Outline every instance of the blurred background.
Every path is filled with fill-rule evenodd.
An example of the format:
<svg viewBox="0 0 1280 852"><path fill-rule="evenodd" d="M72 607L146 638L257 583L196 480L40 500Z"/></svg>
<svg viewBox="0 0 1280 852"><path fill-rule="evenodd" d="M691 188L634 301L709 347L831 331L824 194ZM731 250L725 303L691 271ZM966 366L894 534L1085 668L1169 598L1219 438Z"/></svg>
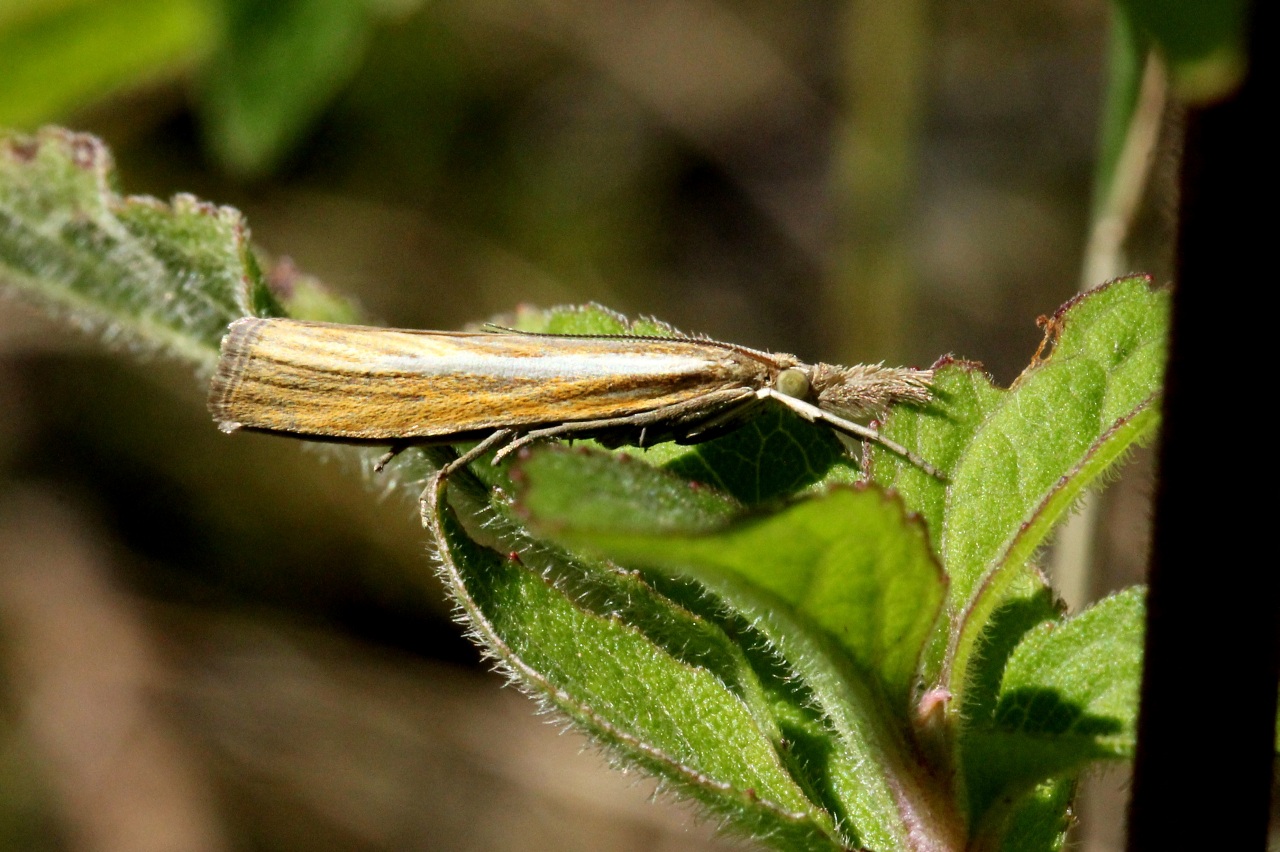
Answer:
<svg viewBox="0 0 1280 852"><path fill-rule="evenodd" d="M0 5L0 125L28 130L53 121L103 136L116 155L122 191L166 197L182 191L243 210L264 257L315 275L382 324L448 329L526 304L597 302L726 340L838 363L871 360L925 366L946 352L980 361L1004 385L1026 365L1041 338L1035 322L1091 281L1084 270L1108 53L1108 6L1101 0L975 0L966 4L701 0L675 2L459 0L7 0ZM687 808L658 797L649 781L609 771L604 758L494 676L452 622L411 504L370 493L341 457L264 436L221 436L205 414L204 391L185 368L112 356L14 300L0 302L0 850L612 850L729 848ZM1141 580L1147 536L1150 453L1140 451L1097 503L1079 547L1094 570L1069 591L1072 605ZM1161 147L1129 247L1129 268L1169 283L1174 155ZM1087 781L1076 848L1120 848L1125 778L1114 771Z"/></svg>

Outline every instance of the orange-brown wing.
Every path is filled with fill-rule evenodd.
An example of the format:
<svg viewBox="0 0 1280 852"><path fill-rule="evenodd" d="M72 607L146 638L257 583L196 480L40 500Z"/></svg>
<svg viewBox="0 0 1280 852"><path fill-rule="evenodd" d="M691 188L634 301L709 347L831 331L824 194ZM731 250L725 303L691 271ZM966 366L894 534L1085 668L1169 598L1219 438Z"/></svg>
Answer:
<svg viewBox="0 0 1280 852"><path fill-rule="evenodd" d="M530 428L567 422L619 417L660 408L728 388L761 387L769 381L770 365L761 359L712 342L614 337L581 338L499 333L420 332L274 319L245 318L231 324L210 390L209 410L225 431L242 427L315 437L375 441L442 438L505 427Z"/></svg>

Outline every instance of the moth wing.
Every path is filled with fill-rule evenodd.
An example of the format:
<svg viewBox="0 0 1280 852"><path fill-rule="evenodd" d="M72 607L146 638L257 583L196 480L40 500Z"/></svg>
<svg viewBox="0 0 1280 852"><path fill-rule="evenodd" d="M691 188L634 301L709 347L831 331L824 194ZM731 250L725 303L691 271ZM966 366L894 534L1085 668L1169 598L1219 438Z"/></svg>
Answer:
<svg viewBox="0 0 1280 852"><path fill-rule="evenodd" d="M427 440L478 434L502 427L530 429L559 423L622 417L685 402L726 388L756 386L767 378L768 365L734 350L700 341L617 337L585 338L482 333L425 332L247 317L231 324L211 386L209 408L214 418L227 432L240 427L314 437L358 441Z"/></svg>

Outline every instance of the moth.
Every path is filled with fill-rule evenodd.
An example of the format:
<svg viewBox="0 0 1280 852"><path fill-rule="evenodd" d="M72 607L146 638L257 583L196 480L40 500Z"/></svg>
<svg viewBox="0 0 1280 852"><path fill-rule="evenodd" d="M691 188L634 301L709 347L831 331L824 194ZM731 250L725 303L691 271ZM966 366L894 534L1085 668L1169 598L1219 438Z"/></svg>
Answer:
<svg viewBox="0 0 1280 852"><path fill-rule="evenodd" d="M672 331L666 336L528 334L497 328L476 332L422 331L249 317L231 323L210 388L209 409L223 432L245 429L312 439L392 445L390 456L413 444L480 442L442 470L438 479L496 449L494 462L532 442L556 438L593 438L608 446L645 446L667 441L692 444L733 429L769 402L783 405L805 419L882 446L935 477L942 475L922 458L858 420L882 415L893 403L927 403L932 371L870 365L840 366L804 363L790 354L772 353Z"/></svg>

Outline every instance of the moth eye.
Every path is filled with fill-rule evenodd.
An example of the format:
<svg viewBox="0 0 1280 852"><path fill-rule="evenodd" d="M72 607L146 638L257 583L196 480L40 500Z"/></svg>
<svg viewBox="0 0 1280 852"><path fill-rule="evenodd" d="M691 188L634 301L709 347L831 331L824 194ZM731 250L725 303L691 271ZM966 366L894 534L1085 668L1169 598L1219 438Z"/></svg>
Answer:
<svg viewBox="0 0 1280 852"><path fill-rule="evenodd" d="M810 393L810 382L806 373L799 369L789 368L780 372L774 382L774 389L783 395L798 399L805 399Z"/></svg>

